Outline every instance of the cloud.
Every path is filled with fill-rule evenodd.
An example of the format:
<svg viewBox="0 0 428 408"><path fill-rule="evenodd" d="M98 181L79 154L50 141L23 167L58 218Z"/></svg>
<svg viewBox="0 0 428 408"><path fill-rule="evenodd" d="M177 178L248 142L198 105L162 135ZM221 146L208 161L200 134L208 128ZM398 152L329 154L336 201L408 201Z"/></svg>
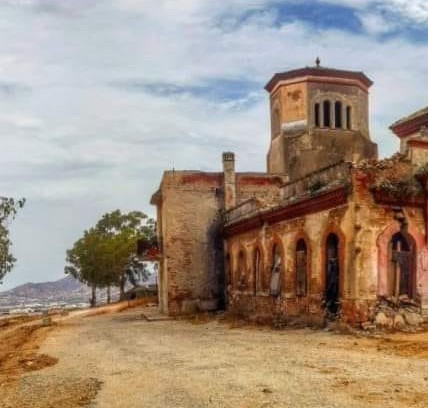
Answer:
<svg viewBox="0 0 428 408"><path fill-rule="evenodd" d="M417 23L424 24L428 24L428 3L424 0L384 0L379 3L379 7L385 10L387 10L402 16L410 21Z"/></svg>
<svg viewBox="0 0 428 408"><path fill-rule="evenodd" d="M101 0L75 0L71 1L53 0L2 0L3 4L14 8L18 8L27 9L42 13L55 14L66 16L74 16L81 15L86 10L96 5Z"/></svg>
<svg viewBox="0 0 428 408"><path fill-rule="evenodd" d="M0 133L2 140L0 155L0 194L28 198L28 204L13 226L13 237L20 266L6 279L6 286L27 280L52 279L62 274L64 252L80 234L105 212L115 208L144 210L153 216L154 211L147 201L157 187L164 169L200 169L217 172L221 167L222 150L236 151L238 171L263 171L269 139L269 99L263 87L274 73L312 64L319 55L323 65L363 71L375 81L371 94L371 130L383 156L393 153L397 142L386 127L400 117L427 104L425 87L428 64L428 45L400 33L417 25L423 26L420 9L406 8L404 3L381 1L324 0L316 1L234 0L223 2L193 0L165 1L108 0L67 2L16 0L0 3L0 23L2 27L2 46L0 50ZM326 19L326 10L334 11L334 21ZM37 236L37 252L33 249Z"/></svg>
<svg viewBox="0 0 428 408"><path fill-rule="evenodd" d="M30 87L26 85L21 83L11 82L0 81L0 97L8 97L15 96L29 92L31 89Z"/></svg>

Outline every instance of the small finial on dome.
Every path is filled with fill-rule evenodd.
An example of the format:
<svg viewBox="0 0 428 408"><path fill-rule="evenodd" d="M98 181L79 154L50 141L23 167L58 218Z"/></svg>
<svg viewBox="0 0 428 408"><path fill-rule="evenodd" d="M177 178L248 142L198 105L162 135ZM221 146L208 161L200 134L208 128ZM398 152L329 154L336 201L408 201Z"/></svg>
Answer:
<svg viewBox="0 0 428 408"><path fill-rule="evenodd" d="M320 62L321 62L319 57L317 57L315 61L316 65L316 67L320 67Z"/></svg>

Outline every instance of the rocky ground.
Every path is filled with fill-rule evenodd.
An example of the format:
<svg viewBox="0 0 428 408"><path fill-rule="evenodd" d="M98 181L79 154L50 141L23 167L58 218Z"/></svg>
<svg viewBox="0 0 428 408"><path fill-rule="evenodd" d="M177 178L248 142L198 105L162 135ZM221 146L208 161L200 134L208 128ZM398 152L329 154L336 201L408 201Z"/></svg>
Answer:
<svg viewBox="0 0 428 408"><path fill-rule="evenodd" d="M59 319L53 327L44 328L36 321L0 328L0 407L65 408L85 406L94 408L133 407L163 408L168 407L255 407L425 407L428 400L428 332L381 335L346 335L328 331L307 329L274 331L267 328L242 326L217 319L206 319L191 321L145 321L141 315L148 309L138 308L117 313L92 316L77 315Z"/></svg>

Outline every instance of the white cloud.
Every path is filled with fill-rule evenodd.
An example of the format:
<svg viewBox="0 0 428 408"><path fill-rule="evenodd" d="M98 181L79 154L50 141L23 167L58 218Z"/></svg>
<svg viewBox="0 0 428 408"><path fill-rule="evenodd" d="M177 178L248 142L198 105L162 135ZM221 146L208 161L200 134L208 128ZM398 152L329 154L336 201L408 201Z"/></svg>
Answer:
<svg viewBox="0 0 428 408"><path fill-rule="evenodd" d="M40 12L40 2L0 2L0 73L3 80L27 86L32 90L12 97L0 93L0 134L2 145L0 152L0 190L2 195L27 196L28 204L14 226L14 240L19 266L6 280L7 285L30 279L39 280L61 275L64 252L80 234L104 212L115 208L153 210L148 203L150 195L158 185L163 168L219 170L222 150L236 150L239 170L263 171L269 138L268 98L262 88L273 73L311 64L319 54L324 65L365 71L374 81L371 109L373 137L382 143L380 150L383 155L392 153L396 144L386 127L398 118L427 104L424 88L428 66L428 46L422 43L410 43L397 37L381 43L374 38L337 30L315 30L299 21L278 25L272 0L218 2L197 0L189 1L163 1L99 0L77 13ZM206 87L205 93L187 92L163 96L137 87L132 91L111 85L126 82L141 84L177 84L183 88ZM210 89L219 81L229 81L234 86L256 83L236 99L210 98ZM367 29L378 33L376 17L369 17L359 1L346 1L349 6L358 7ZM38 243L37 257L33 249L35 237Z"/></svg>
<svg viewBox="0 0 428 408"><path fill-rule="evenodd" d="M416 23L420 23L424 24L428 23L428 2L425 0L385 0L380 2L381 6L385 9L391 11L400 15Z"/></svg>

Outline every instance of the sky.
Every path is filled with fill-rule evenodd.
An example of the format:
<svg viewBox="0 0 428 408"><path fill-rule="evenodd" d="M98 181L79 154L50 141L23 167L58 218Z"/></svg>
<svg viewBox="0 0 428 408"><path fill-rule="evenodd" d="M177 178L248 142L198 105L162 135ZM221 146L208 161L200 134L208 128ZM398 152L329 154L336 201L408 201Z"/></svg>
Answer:
<svg viewBox="0 0 428 408"><path fill-rule="evenodd" d="M27 203L10 227L14 254L18 259L15 269L4 279L1 291L22 283L59 279L63 276L65 251L106 212L114 209L141 210L153 217L154 209L148 202L159 184L164 169L182 169L221 170L221 151L235 151L238 171L264 171L269 138L268 94L262 89L274 73L312 65L319 55L322 66L363 71L374 81L370 96L371 138L378 143L381 158L392 154L398 149L398 141L387 128L393 121L427 105L428 39L428 1L421 0L121 0L0 0L0 195L27 198Z"/></svg>

